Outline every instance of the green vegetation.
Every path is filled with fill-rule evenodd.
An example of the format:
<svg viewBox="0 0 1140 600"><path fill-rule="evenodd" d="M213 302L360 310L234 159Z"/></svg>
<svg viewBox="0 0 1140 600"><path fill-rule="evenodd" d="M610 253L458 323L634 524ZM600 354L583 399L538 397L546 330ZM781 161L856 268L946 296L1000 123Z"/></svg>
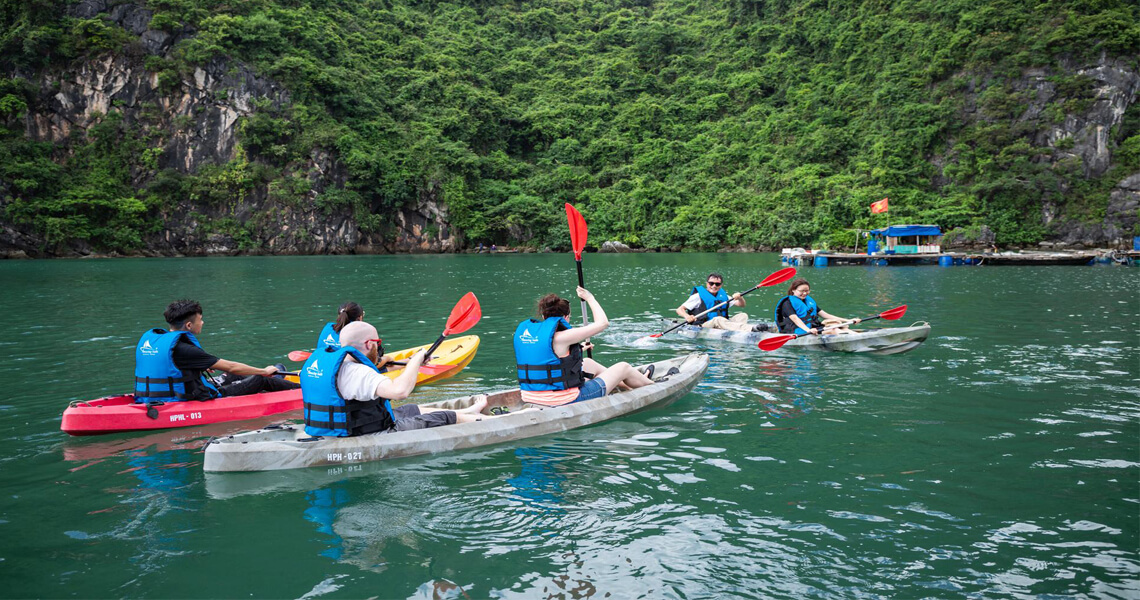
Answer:
<svg viewBox="0 0 1140 600"><path fill-rule="evenodd" d="M1053 123L1091 106L1093 80L1059 68L1062 61L1124 56L1140 68L1140 8L1131 0L924 0L829 2L814 0L534 0L296 2L191 0L149 0L153 29L198 31L169 57L146 59L164 86L174 87L193 66L220 57L234 57L288 87L293 103L277 110L265 104L242 124L242 153L231 163L190 175L155 171L154 143L142 131L132 140L113 112L65 159L22 138L18 118L35 99L27 80L0 79L0 180L8 189L7 218L33 223L53 241L81 238L108 249L137 247L159 208L185 198L201 204L237 203L256 186L268 186L269 199L284 206L312 203L325 212L351 206L363 229L377 229L383 214L429 193L444 198L453 222L469 240L560 247L568 245L562 203L571 201L588 217L592 240L615 239L641 247L711 249L725 246L850 245L850 228L872 226L868 204L889 195L892 222L934 222L947 229L989 226L1003 244L1036 242L1049 232L1033 218L1046 199L1078 219L1102 216L1112 184L1140 168L1140 121L1134 104L1114 139L1118 144L1116 164L1103 178L1086 180L1080 160L1054 162L1052 148L1035 146L1028 123L1020 119L1035 92L1024 88L1026 68L1049 68L1059 97L1045 112ZM0 0L0 70L23 73L130 46L129 36L101 20L63 18L65 2ZM345 188L311 194L300 168L315 147L332 151L350 175ZM138 168L153 174L138 186Z"/></svg>

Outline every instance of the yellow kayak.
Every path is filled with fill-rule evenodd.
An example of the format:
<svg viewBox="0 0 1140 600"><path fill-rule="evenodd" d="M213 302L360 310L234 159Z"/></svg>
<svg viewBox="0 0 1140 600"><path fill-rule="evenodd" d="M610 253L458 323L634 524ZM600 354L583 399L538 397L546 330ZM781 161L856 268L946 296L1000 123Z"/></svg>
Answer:
<svg viewBox="0 0 1140 600"><path fill-rule="evenodd" d="M419 371L417 378L417 385L423 385L433 383L456 375L472 361L481 342L477 334L447 339L435 350L427 364ZM418 351L427 349L431 344L424 345L386 353L384 355L395 361L404 361ZM393 379L403 372L403 368L389 369L384 375ZM297 382L299 377L287 375L286 380Z"/></svg>

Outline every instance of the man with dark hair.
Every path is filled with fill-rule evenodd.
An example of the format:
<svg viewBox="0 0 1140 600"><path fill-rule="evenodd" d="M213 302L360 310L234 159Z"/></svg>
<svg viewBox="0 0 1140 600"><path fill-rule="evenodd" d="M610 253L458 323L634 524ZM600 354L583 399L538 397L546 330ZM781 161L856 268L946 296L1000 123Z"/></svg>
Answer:
<svg viewBox="0 0 1140 600"><path fill-rule="evenodd" d="M747 314L740 312L729 318L729 307L742 307L746 305L746 301L739 292L729 296L723 289L723 277L718 273L711 273L706 279L706 285L693 287L689 297L675 312L689 323L706 328L722 329L740 331L757 331L749 324ZM722 304L722 306L700 317L695 316Z"/></svg>
<svg viewBox="0 0 1140 600"><path fill-rule="evenodd" d="M196 400L209 400L224 396L238 396L265 392L298 389L299 384L272 377L279 367L271 366L260 369L241 363L218 358L205 352L196 337L201 332L204 322L201 304L190 300L178 300L169 305L163 314L171 330L153 329L144 332L136 348L135 399L140 403L174 402ZM220 383L206 376L206 371L213 369L223 371L229 374Z"/></svg>

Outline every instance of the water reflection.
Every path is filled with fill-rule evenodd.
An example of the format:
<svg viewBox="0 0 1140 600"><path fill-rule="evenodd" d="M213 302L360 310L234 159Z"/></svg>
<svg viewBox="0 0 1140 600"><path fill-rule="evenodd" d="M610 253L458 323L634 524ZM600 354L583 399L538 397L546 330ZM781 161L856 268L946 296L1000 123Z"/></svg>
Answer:
<svg viewBox="0 0 1140 600"><path fill-rule="evenodd" d="M304 511L304 518L317 525L317 532L323 534L328 537L330 546L318 554L336 561L341 559L343 552L343 540L335 531L334 526L337 510L349 503L349 493L341 483L325 488L317 489L306 494L305 499L310 505Z"/></svg>
<svg viewBox="0 0 1140 600"><path fill-rule="evenodd" d="M520 470L517 476L505 480L514 490L516 497L521 498L524 506L536 508L551 512L565 512L560 505L563 500L562 485L566 478L558 470L560 462L567 459L565 455L543 448L526 447L515 449L514 454L519 462Z"/></svg>

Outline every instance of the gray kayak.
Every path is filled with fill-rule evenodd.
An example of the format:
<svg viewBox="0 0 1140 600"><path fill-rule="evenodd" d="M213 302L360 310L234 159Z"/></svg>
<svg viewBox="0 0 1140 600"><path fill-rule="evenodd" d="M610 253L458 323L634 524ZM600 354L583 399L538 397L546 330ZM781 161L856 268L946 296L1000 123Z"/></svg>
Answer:
<svg viewBox="0 0 1140 600"><path fill-rule="evenodd" d="M925 341L931 329L928 323L917 323L908 327L869 329L852 329L850 334L827 334L801 337L785 343L780 349L825 351L882 355L898 354L912 350ZM766 332L742 332L685 325L674 332L682 336L697 339L715 339L756 346L763 340L785 334Z"/></svg>
<svg viewBox="0 0 1140 600"><path fill-rule="evenodd" d="M511 410L508 415L473 422L419 430L337 438L333 437L315 438L307 435L301 425L278 426L212 439L204 449L204 470L210 472L277 470L358 463L437 453L495 444L555 433L590 425L652 407L666 405L690 392L708 369L709 359L705 353L693 353L688 355L655 363L655 372L661 374L676 366L681 371L666 380L644 387L582 402L556 407L540 407L524 404L517 388L488 395L488 410L501 405ZM481 396L468 396L422 405L429 408L461 409L471 405Z"/></svg>

